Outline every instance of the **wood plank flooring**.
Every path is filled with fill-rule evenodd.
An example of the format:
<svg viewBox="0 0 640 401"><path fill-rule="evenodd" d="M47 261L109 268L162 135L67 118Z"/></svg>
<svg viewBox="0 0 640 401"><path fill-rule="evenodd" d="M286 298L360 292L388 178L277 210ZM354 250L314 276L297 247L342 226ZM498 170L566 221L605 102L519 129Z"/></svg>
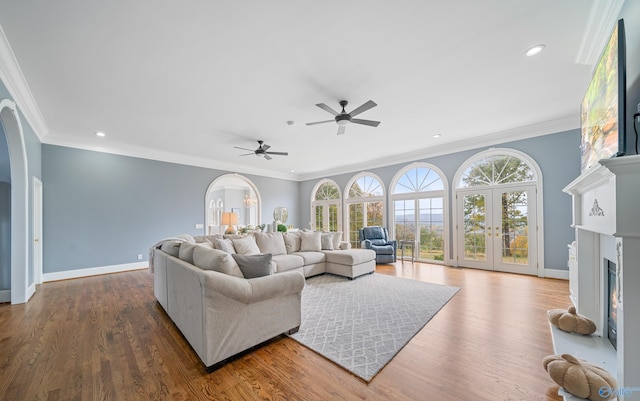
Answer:
<svg viewBox="0 0 640 401"><path fill-rule="evenodd" d="M29 303L21 305L0 305L0 400L277 400L558 400L557 387L542 368L542 357L553 353L546 315L548 309L569 306L567 281L415 263L406 263L393 265L379 265L376 272L436 283L457 286L462 289L369 384L294 341L283 336L209 374L190 347L153 297L153 276L145 270L41 284Z"/></svg>

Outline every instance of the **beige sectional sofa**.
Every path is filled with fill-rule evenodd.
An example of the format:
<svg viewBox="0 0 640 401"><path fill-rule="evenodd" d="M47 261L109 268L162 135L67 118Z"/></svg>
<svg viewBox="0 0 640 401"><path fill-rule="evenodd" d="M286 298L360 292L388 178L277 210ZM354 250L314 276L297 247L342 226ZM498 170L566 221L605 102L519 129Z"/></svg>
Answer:
<svg viewBox="0 0 640 401"><path fill-rule="evenodd" d="M228 359L278 335L297 331L301 322L301 293L307 277L327 273L353 278L375 271L375 251L360 249L333 249L347 247L340 242L337 234L273 233L261 233L253 236L228 238L218 236L196 237L184 236L159 242L152 249L150 266L154 274L154 293L157 300L182 333L207 368L213 370L226 363ZM248 272L246 265L254 257L259 269ZM264 264L266 255L272 262ZM261 270L260 276L254 277L255 272Z"/></svg>

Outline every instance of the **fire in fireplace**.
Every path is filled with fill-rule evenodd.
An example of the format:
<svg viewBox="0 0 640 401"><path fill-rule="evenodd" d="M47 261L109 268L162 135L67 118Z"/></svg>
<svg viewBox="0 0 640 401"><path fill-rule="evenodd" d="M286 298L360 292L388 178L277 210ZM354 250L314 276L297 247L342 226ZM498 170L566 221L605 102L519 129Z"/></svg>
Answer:
<svg viewBox="0 0 640 401"><path fill-rule="evenodd" d="M607 265L608 289L608 307L607 324L608 338L613 347L617 349L617 307L618 297L616 283L617 277L616 264L609 260L605 259Z"/></svg>

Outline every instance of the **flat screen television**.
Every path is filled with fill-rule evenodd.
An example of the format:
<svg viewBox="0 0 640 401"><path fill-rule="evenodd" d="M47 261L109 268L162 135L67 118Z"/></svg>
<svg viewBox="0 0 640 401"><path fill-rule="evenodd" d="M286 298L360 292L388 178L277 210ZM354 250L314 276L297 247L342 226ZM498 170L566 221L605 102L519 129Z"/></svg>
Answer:
<svg viewBox="0 0 640 401"><path fill-rule="evenodd" d="M600 160L624 155L626 150L625 120L626 102L626 67L624 22L621 18L617 23L603 52L597 64L591 81L581 105L581 167L582 173Z"/></svg>

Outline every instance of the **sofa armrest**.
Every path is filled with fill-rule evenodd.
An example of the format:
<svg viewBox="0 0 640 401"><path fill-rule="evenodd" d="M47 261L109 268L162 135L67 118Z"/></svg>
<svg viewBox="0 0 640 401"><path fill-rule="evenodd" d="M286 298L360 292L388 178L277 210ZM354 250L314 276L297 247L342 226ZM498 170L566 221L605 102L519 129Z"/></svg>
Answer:
<svg viewBox="0 0 640 401"><path fill-rule="evenodd" d="M204 286L206 290L214 291L236 301L246 304L256 303L265 300L284 296L301 292L305 284L305 279L303 273L296 271L289 271L267 276L250 279L239 278L213 271L207 271L204 277Z"/></svg>
<svg viewBox="0 0 640 401"><path fill-rule="evenodd" d="M361 241L361 248L366 249L372 249L372 242L370 240L366 240Z"/></svg>

